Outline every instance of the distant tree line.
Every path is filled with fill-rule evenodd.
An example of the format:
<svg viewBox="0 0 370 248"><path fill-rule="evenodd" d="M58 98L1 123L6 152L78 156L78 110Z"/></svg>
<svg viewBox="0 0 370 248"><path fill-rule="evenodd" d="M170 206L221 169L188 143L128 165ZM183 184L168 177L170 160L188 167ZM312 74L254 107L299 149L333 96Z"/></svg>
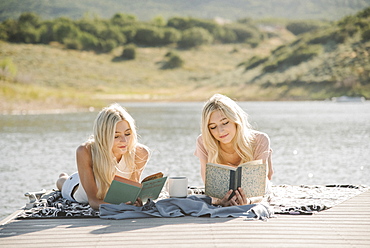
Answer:
<svg viewBox="0 0 370 248"><path fill-rule="evenodd" d="M160 17L155 18L149 22L138 21L135 16L128 14L118 13L109 19L103 19L96 16L91 16L87 15L78 20L74 20L64 17L57 18L53 20L42 20L36 13L24 13L16 20L12 19L8 19L0 23L0 39L5 41L17 43L48 44L51 42L58 42L65 45L68 49L89 50L104 53L110 52L116 47L128 44L134 44L140 46L161 46L174 45L180 48L190 48L213 43L247 43L253 46L257 46L266 36L253 23L242 21L222 25L212 20L205 20L187 17L175 17L171 18L167 21Z"/></svg>

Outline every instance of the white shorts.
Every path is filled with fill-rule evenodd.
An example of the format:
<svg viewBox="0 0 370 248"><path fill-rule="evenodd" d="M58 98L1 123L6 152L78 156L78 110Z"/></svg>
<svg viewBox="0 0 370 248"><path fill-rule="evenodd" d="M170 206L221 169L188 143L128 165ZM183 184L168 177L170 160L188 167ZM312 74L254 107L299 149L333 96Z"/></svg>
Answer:
<svg viewBox="0 0 370 248"><path fill-rule="evenodd" d="M61 194L62 192L62 197L73 202L76 202L72 194L74 190L80 183L78 172L75 172L63 183Z"/></svg>

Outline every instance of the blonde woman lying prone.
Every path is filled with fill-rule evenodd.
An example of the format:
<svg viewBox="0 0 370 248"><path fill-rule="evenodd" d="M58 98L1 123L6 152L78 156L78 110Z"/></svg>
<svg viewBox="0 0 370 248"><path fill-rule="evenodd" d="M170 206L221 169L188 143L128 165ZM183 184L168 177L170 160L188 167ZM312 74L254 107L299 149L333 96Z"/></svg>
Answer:
<svg viewBox="0 0 370 248"><path fill-rule="evenodd" d="M262 159L263 162L268 164L268 179L271 180L273 174L273 170L271 157L272 151L270 147L270 141L267 134L253 130L247 119L247 114L232 100L224 95L216 94L209 99L205 104L202 111L201 130L201 134L197 139L195 155L199 158L201 167L201 175L204 183L205 179L206 163L215 163L236 166L246 162ZM212 197L212 204L224 206L243 205L260 202L262 197L247 198L242 188L235 189L235 195L229 200L229 196L233 193L231 189L222 199Z"/></svg>
<svg viewBox="0 0 370 248"><path fill-rule="evenodd" d="M105 203L103 200L115 174L134 180L138 182L149 157L149 152L146 146L138 143L134 119L117 103L103 109L98 115L94 123L93 134L89 140L78 147L76 153L76 158L78 171L70 176L64 173L62 173L56 183L59 190L61 190L63 197L74 202L85 203L89 203L92 208L99 209L99 205ZM137 206L141 206L143 202L139 199L134 203L129 202L125 204L133 204Z"/></svg>

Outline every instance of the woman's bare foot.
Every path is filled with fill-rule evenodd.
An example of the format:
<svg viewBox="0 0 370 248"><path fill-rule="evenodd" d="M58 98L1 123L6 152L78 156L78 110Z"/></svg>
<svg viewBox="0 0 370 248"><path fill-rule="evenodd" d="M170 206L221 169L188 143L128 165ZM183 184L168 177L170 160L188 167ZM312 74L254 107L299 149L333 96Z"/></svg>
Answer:
<svg viewBox="0 0 370 248"><path fill-rule="evenodd" d="M63 190L62 189L62 187L65 181L68 179L69 175L66 173L61 173L59 176L59 177L56 182L56 185L59 191Z"/></svg>

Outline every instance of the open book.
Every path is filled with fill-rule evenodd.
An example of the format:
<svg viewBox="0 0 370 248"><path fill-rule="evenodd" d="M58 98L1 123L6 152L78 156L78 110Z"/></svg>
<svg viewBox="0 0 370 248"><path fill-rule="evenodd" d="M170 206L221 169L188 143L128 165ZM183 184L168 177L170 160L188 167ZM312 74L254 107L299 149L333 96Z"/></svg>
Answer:
<svg viewBox="0 0 370 248"><path fill-rule="evenodd" d="M206 195L222 199L229 190L231 189L235 190L239 187L241 187L246 195L247 198L259 196L263 196L266 190L267 170L267 165L261 162L263 160L257 160L242 164L236 167L233 166L209 163L206 164L205 193Z"/></svg>
<svg viewBox="0 0 370 248"><path fill-rule="evenodd" d="M150 198L153 200L157 199L166 181L167 177L163 177L163 173L160 172L155 174L148 176L139 183L129 179L116 175L113 180L110 186L104 199L104 201L109 203L116 204L125 203L129 201L133 204L139 197L144 203Z"/></svg>

